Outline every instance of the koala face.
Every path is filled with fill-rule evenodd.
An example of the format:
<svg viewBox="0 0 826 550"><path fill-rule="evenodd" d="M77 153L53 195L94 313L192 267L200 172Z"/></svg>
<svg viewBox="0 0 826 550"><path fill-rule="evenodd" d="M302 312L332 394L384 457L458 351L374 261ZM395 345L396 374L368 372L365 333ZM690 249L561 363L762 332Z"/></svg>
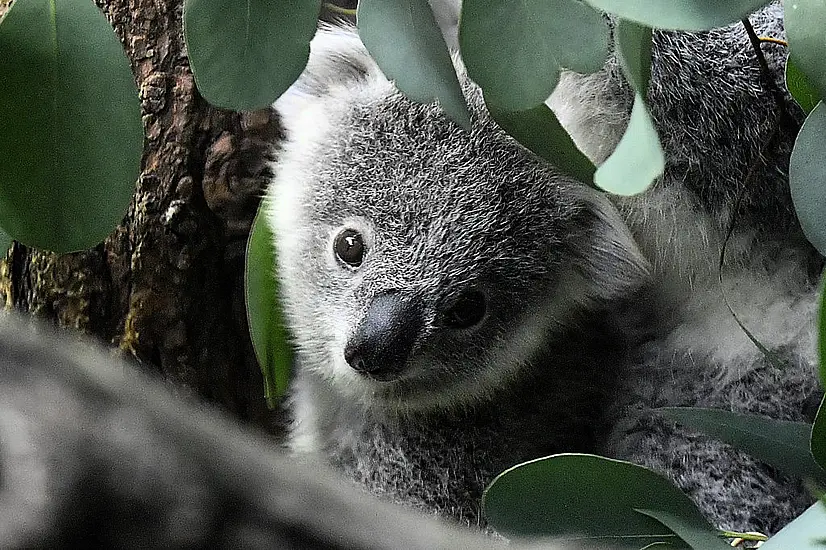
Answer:
<svg viewBox="0 0 826 550"><path fill-rule="evenodd" d="M308 73L277 106L288 134L274 166L276 177L268 191L269 221L274 229L283 300L297 348L300 368L364 405L409 410L476 401L530 365L530 360L575 311L621 293L641 279L646 267L618 216L604 197L560 175L507 137L485 114L478 92L469 89L473 126L470 133L457 126L436 106L411 103L383 77L351 32L321 32L314 42Z"/></svg>

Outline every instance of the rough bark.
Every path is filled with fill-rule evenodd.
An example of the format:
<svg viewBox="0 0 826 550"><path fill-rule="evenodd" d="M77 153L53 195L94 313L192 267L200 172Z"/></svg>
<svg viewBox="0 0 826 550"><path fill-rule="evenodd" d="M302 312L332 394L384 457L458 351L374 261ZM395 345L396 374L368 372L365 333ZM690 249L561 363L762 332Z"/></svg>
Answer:
<svg viewBox="0 0 826 550"><path fill-rule="evenodd" d="M271 110L239 114L213 108L199 96L187 61L181 26L181 2L158 2L154 0L95 0L117 32L128 55L139 90L145 134L142 168L132 203L122 224L97 248L76 254L56 255L15 244L0 271L0 288L8 309L15 308L95 336L133 356L181 388L187 388L220 405L240 417L274 429L278 415L266 410L261 379L249 340L243 298L243 262L246 238L267 177L267 148L277 137L278 130Z"/></svg>

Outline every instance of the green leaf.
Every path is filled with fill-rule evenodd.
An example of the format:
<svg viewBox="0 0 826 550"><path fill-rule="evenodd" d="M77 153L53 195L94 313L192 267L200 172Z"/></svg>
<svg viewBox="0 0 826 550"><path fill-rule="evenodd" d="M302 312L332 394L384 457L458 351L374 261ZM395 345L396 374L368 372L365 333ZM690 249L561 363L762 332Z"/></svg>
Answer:
<svg viewBox="0 0 826 550"><path fill-rule="evenodd" d="M808 81L818 92L819 97L826 97L826 73L823 69L823 61L826 56L826 6L826 0L796 0L792 2L784 2L784 24L791 54L795 64L806 76Z"/></svg>
<svg viewBox="0 0 826 550"><path fill-rule="evenodd" d="M321 0L305 0L290 2L273 2L269 0L185 0L183 12L184 34L190 63L199 91L204 98L215 106L237 110L254 110L268 107L297 79L306 65L309 54L309 44L315 32L321 5Z"/></svg>
<svg viewBox="0 0 826 550"><path fill-rule="evenodd" d="M811 426L807 423L776 420L767 417L715 409L671 407L656 409L665 417L727 443L743 451L793 477L809 478L817 480L826 480L826 474L813 459L809 450Z"/></svg>
<svg viewBox="0 0 826 550"><path fill-rule="evenodd" d="M642 95L646 93L650 80L652 57L652 29L627 20L621 20L617 22L615 30L616 52L624 73L636 91Z"/></svg>
<svg viewBox="0 0 826 550"><path fill-rule="evenodd" d="M825 396L820 405L811 430L810 443L810 448L812 455L817 463L822 468L826 469L826 398Z"/></svg>
<svg viewBox="0 0 826 550"><path fill-rule="evenodd" d="M820 253L826 255L826 165L823 161L823 144L826 137L826 107L821 100L808 116L798 135L790 158L789 181L793 203L805 235L812 245L816 247Z"/></svg>
<svg viewBox="0 0 826 550"><path fill-rule="evenodd" d="M506 132L531 151L540 157L550 162L558 169L588 185L593 186L593 179L596 168L593 164L576 146L551 109L544 104L526 111L514 112L502 110L490 103L487 108L491 116Z"/></svg>
<svg viewBox="0 0 826 550"><path fill-rule="evenodd" d="M720 27L740 20L769 2L765 0L689 0L678 2L671 0L650 0L643 2L636 0L584 0L596 8L651 27L681 30L705 30Z"/></svg>
<svg viewBox="0 0 826 550"><path fill-rule="evenodd" d="M760 550L824 550L826 546L826 504L818 501L797 518L760 546Z"/></svg>
<svg viewBox="0 0 826 550"><path fill-rule="evenodd" d="M597 187L618 195L629 196L641 193L648 189L658 177L662 175L665 165L665 159L655 127L641 95L637 92L628 125L625 132L613 153L596 171L594 179Z"/></svg>
<svg viewBox="0 0 826 550"><path fill-rule="evenodd" d="M820 100L819 94L816 88L812 86L808 79L793 60L792 56L787 56L785 68L785 80L787 88L797 103L806 114L809 114Z"/></svg>
<svg viewBox="0 0 826 550"><path fill-rule="evenodd" d="M428 103L438 99L440 105L451 118L466 129L470 129L470 121L465 100L446 44L429 5L426 0L361 0L358 5L357 22L360 37L373 58L387 77L394 81L397 88L413 101Z"/></svg>
<svg viewBox="0 0 826 550"><path fill-rule="evenodd" d="M613 153L597 170L594 178L596 185L605 190L620 195L628 196L642 193L652 185L656 179L662 175L665 165L665 158L654 123L645 104L644 98L650 78L652 38L652 29L621 19L617 24L615 33L617 48L617 55L624 73L636 91L632 112L625 132Z"/></svg>
<svg viewBox="0 0 826 550"><path fill-rule="evenodd" d="M708 531L712 529L689 498L662 476L643 467L626 462L586 454L561 454L520 464L499 475L486 490L483 497L483 511L493 527L505 536L554 536L583 539L598 539L612 547L635 548L658 541L667 541L682 547L679 539L659 521L639 513L637 509L658 510L682 519L684 524L694 529Z"/></svg>
<svg viewBox="0 0 826 550"><path fill-rule="evenodd" d="M516 2L505 0L464 0L459 27L459 43L469 76L484 90L487 101L506 111L526 111L542 103L550 96L558 81L561 67L587 74L601 69L608 55L609 30L605 20L599 12L576 0L520 0Z"/></svg>
<svg viewBox="0 0 826 550"><path fill-rule="evenodd" d="M292 354L278 297L277 280L275 276L275 266L274 237L266 221L262 205L254 219L247 247L245 274L245 293L247 314L251 338L255 352L265 382L265 397L269 406L274 409L278 400L286 391L289 380L292 361Z"/></svg>
<svg viewBox="0 0 826 550"><path fill-rule="evenodd" d="M123 218L133 193L140 169L143 141L143 132L138 95L128 61L112 28L91 1L50 0L17 0L0 25L0 112L0 224L6 233L27 245L62 252L86 249L102 241Z"/></svg>
<svg viewBox="0 0 826 550"><path fill-rule="evenodd" d="M13 239L8 235L0 228L0 257L5 256L8 251L11 247L13 243Z"/></svg>
<svg viewBox="0 0 826 550"><path fill-rule="evenodd" d="M636 511L647 516L654 518L675 533L695 550L731 550L731 546L727 544L712 530L698 527L687 522L682 518L671 513L655 510L650 510L638 509Z"/></svg>

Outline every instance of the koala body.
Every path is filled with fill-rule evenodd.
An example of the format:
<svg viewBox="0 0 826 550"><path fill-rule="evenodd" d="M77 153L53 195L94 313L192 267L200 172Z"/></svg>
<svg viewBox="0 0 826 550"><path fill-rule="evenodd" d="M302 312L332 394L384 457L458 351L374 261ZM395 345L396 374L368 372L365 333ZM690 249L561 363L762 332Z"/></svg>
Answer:
<svg viewBox="0 0 826 550"><path fill-rule="evenodd" d="M674 426L650 410L664 406L701 406L761 414L784 420L807 421L820 396L815 370L815 326L821 258L802 237L788 191L788 159L801 113L787 95L781 107L766 87L744 27L738 24L705 33L655 32L651 85L647 96L667 158L665 175L644 195L614 200L652 268L652 280L645 291L649 336L631 352L610 408L617 421L601 453L645 465L668 475L693 498L717 527L775 532L798 514L810 500L798 485L726 445ZM602 73L585 76L568 74L549 102L580 146L597 162L615 147L622 127L620 114L630 110L631 98L626 85L610 62ZM775 2L750 18L758 35L783 38L782 7ZM762 48L778 90L784 90L783 73L786 51L777 45ZM785 364L780 370L757 348L732 316L729 305L750 332Z"/></svg>
<svg viewBox="0 0 826 550"><path fill-rule="evenodd" d="M482 489L497 473L520 460L569 449L592 449L596 404L604 398L592 381L602 370L602 354L622 354L622 342L612 342L608 317L587 314L635 290L648 269L618 214L605 197L560 174L528 154L496 127L484 112L478 92L470 93L475 129L469 133L451 123L437 106L416 104L404 98L380 72L351 31L322 31L305 78L279 105L288 137L278 154L277 175L269 194L285 308L299 354L292 398L296 419L292 437L293 448L324 452L343 469L378 492L476 522ZM356 235L363 252L352 266L337 252ZM354 347L361 359L347 354Z"/></svg>
<svg viewBox="0 0 826 550"><path fill-rule="evenodd" d="M690 404L756 410L785 418L799 418L802 401L816 391L811 352L815 286L809 271L819 261L799 234L782 172L790 149L786 137L767 149L778 109L764 88L746 36L733 28L706 34L660 33L656 39L650 99L667 155L667 173L647 196L612 202L526 152L491 121L477 88L462 77L473 125L470 133L458 127L436 106L409 102L381 73L351 29L322 29L314 41L309 66L297 84L276 103L286 132L267 197L285 310L298 355L291 397L294 420L290 443L296 451L319 452L376 494L478 524L481 490L502 470L521 461L563 451L600 452L645 463L667 474L692 495L712 521L726 527L776 529L806 503L798 485L787 488L774 472L727 447L670 425L649 414L653 406ZM585 153L600 162L615 145L630 113L631 93L612 59L601 73L586 76L567 74L549 102ZM723 309L714 260L736 209L740 221L730 241L726 269L735 307L747 322L762 321L756 333L796 360L790 372L776 373ZM754 158L762 157L760 187L779 199L772 205L758 192L739 195ZM760 28L777 25L776 7L759 16ZM723 470L732 480L723 488L712 480ZM749 484L756 479L767 485L768 497ZM775 398L778 384L792 395Z"/></svg>

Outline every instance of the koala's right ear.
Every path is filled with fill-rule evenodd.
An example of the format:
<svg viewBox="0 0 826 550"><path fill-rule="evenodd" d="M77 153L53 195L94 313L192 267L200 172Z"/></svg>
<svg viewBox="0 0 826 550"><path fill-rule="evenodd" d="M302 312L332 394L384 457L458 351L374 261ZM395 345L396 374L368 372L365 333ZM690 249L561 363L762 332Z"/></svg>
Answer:
<svg viewBox="0 0 826 550"><path fill-rule="evenodd" d="M342 26L322 24L310 44L310 56L305 70L294 84L272 105L283 118L288 118L304 109L309 104L324 98L342 93L351 95L359 85L380 85L385 88L389 83L369 54L360 39L356 28L350 25Z"/></svg>

